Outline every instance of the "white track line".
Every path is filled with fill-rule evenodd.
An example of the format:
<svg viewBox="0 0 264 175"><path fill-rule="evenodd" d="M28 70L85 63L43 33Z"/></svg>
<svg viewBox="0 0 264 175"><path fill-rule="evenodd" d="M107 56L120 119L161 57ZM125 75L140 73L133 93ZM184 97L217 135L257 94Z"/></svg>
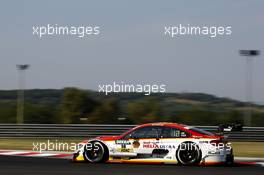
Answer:
<svg viewBox="0 0 264 175"><path fill-rule="evenodd" d="M29 153L30 152L20 151L11 151L9 152L4 152L0 153L0 155L10 155L23 154Z"/></svg>
<svg viewBox="0 0 264 175"><path fill-rule="evenodd" d="M40 154L28 155L26 156L37 157L46 157L58 155L59 154L45 153L38 153Z"/></svg>
<svg viewBox="0 0 264 175"><path fill-rule="evenodd" d="M263 167L264 167L264 162L257 162L257 164Z"/></svg>
<svg viewBox="0 0 264 175"><path fill-rule="evenodd" d="M235 160L242 161L251 161L260 162L264 162L264 158L254 157L235 157Z"/></svg>
<svg viewBox="0 0 264 175"><path fill-rule="evenodd" d="M58 157L62 156L62 158L65 157L70 157L71 155L71 154L70 152L68 156L64 154L68 154L67 153L55 152L39 152L25 151L5 150L7 151L1 150L0 151L0 155L5 155L16 156L33 157L54 157L58 156Z"/></svg>

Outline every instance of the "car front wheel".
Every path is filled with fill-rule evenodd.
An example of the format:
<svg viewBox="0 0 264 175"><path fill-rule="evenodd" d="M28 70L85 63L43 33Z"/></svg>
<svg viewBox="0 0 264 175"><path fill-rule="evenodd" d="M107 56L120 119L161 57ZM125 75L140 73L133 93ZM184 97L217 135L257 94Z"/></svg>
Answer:
<svg viewBox="0 0 264 175"><path fill-rule="evenodd" d="M106 162L108 159L109 155L107 147L102 143L98 141L92 141L88 143L87 143L84 148L84 157L86 161L93 163L99 163Z"/></svg>

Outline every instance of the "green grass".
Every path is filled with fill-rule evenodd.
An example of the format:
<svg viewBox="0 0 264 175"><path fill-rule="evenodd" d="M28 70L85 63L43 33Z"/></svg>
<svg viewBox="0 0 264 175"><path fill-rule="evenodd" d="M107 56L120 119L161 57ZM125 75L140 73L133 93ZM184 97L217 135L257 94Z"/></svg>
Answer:
<svg viewBox="0 0 264 175"><path fill-rule="evenodd" d="M68 148L70 148L70 144L71 145L79 143L86 139L76 138L35 138L37 139L29 138L12 138L8 139L0 139L0 149L7 150L34 150L34 147L36 152L36 147L33 145L38 145L39 148L41 143L42 144L44 145L44 142L47 146L49 141L49 143L51 143L57 144L58 145L60 143L67 144L69 145ZM63 149L63 147L60 148L64 151L69 151L70 149L65 149L67 148L66 145ZM44 148L43 146L42 148ZM58 149L57 151L59 151Z"/></svg>
<svg viewBox="0 0 264 175"><path fill-rule="evenodd" d="M12 138L8 139L0 139L0 149L17 150L32 150L34 147L33 142L34 144L39 143L47 143L49 139L49 141L55 143L68 143L69 145L72 143L80 143L80 142L85 139L79 138L56 138L48 139L50 138L43 139L45 138L38 139L40 138L32 139L34 138L27 139L23 138L19 138L13 139L15 138ZM263 157L264 159L264 142L232 142L232 146L234 150L234 155L236 156L249 157Z"/></svg>
<svg viewBox="0 0 264 175"><path fill-rule="evenodd" d="M247 157L260 157L264 158L264 142L232 142L232 146L234 151L234 155L236 156Z"/></svg>

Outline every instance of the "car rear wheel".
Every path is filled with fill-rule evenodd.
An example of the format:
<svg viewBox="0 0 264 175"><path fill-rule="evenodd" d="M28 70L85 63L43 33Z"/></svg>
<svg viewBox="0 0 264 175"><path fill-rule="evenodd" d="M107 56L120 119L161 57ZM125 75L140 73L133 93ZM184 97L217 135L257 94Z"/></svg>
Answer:
<svg viewBox="0 0 264 175"><path fill-rule="evenodd" d="M179 147L176 152L176 157L180 165L196 165L200 163L202 155L201 151L198 146L198 145L193 142L183 142Z"/></svg>
<svg viewBox="0 0 264 175"><path fill-rule="evenodd" d="M87 143L84 148L84 157L86 161L93 163L99 163L106 162L108 160L109 156L108 150L106 146L102 143L98 141L92 141L88 143Z"/></svg>
<svg viewBox="0 0 264 175"><path fill-rule="evenodd" d="M225 164L229 166L229 165L233 165L234 161L233 149L231 149L230 154L226 155L226 160Z"/></svg>

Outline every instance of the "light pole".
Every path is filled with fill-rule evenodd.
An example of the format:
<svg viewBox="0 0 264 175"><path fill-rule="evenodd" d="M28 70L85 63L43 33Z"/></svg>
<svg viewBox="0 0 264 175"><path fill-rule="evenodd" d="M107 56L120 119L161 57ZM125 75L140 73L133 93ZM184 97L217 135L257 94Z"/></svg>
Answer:
<svg viewBox="0 0 264 175"><path fill-rule="evenodd" d="M252 100L253 94L253 57L260 55L260 51L258 50L240 50L239 52L241 56L246 56L246 79L245 83L246 89L246 100L248 108L248 109L245 110L244 117L244 125L247 126L251 126L252 114L252 106L253 98Z"/></svg>
<svg viewBox="0 0 264 175"><path fill-rule="evenodd" d="M25 70L29 68L29 65L27 64L23 64L25 65L16 65L18 72L18 82L17 99L17 124L22 124L24 121L24 96L25 80Z"/></svg>

